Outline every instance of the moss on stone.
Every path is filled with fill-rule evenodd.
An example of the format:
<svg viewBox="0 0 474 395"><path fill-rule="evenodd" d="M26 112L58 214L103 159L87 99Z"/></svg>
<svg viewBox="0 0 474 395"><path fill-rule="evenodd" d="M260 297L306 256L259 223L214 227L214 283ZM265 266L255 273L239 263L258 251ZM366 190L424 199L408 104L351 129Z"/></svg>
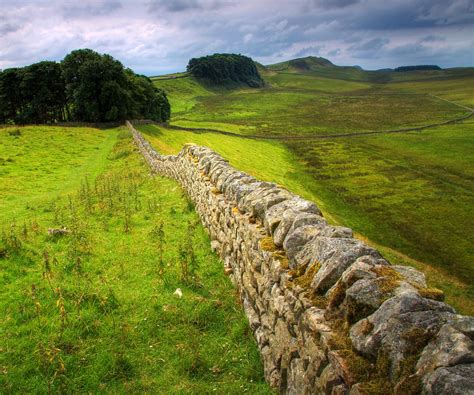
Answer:
<svg viewBox="0 0 474 395"><path fill-rule="evenodd" d="M278 250L274 252L273 251L272 256L280 262L280 264L281 268L285 269L285 270L289 268L289 262L288 258L283 250Z"/></svg>
<svg viewBox="0 0 474 395"><path fill-rule="evenodd" d="M421 296L426 298L431 299L438 301L444 301L445 297L445 295L443 291L439 289L435 288L416 287L418 291Z"/></svg>
<svg viewBox="0 0 474 395"><path fill-rule="evenodd" d="M339 280L336 284L329 297L329 307L330 309L334 309L340 305L344 300L345 299L346 285L344 282L340 281Z"/></svg>
<svg viewBox="0 0 474 395"><path fill-rule="evenodd" d="M274 252L278 250L278 247L275 245L271 236L266 236L260 240L260 246L262 249L263 250L269 252Z"/></svg>
<svg viewBox="0 0 474 395"><path fill-rule="evenodd" d="M360 382L368 379L370 373L373 367L373 365L365 358L359 355L351 349L345 349L338 352L345 360L352 375L355 381L356 382Z"/></svg>
<svg viewBox="0 0 474 395"><path fill-rule="evenodd" d="M222 193L218 188L214 187L211 189L211 193L213 193L215 195L222 194Z"/></svg>
<svg viewBox="0 0 474 395"><path fill-rule="evenodd" d="M378 281L378 285L379 289L383 294L387 294L387 299L393 291L399 286L401 281L403 280L403 276L398 272L389 266L378 266L380 267L375 267L370 270L375 273L379 277Z"/></svg>
<svg viewBox="0 0 474 395"><path fill-rule="evenodd" d="M295 285L299 285L300 286L304 289L310 289L310 287L314 277L319 270L321 266L320 262L315 262L309 266L301 276L295 277L292 281Z"/></svg>
<svg viewBox="0 0 474 395"><path fill-rule="evenodd" d="M393 392L393 387L390 381L386 378L378 378L369 381L360 383L357 388L360 394L367 395L385 395L389 394Z"/></svg>
<svg viewBox="0 0 474 395"><path fill-rule="evenodd" d="M362 326L361 328L361 332L363 335L367 335L373 330L374 326L374 324L367 319L366 319L362 321L360 325Z"/></svg>

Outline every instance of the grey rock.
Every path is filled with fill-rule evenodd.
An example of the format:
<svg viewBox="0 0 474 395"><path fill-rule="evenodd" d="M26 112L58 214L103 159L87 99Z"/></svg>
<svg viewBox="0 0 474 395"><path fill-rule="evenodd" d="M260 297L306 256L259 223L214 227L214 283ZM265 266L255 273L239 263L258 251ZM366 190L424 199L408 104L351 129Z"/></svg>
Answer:
<svg viewBox="0 0 474 395"><path fill-rule="evenodd" d="M442 395L448 394L453 395L474 395L474 364L463 364L450 367L442 367L435 370L435 371L423 378L423 394Z"/></svg>
<svg viewBox="0 0 474 395"><path fill-rule="evenodd" d="M352 229L346 227L336 226L327 226L322 230L321 235L322 236L337 238L351 238L353 237L353 233Z"/></svg>
<svg viewBox="0 0 474 395"><path fill-rule="evenodd" d="M295 256L304 246L307 243L318 234L320 230L320 226L311 225L300 227L286 237L283 244L283 247L289 260L290 269L295 267Z"/></svg>
<svg viewBox="0 0 474 395"><path fill-rule="evenodd" d="M385 353L391 362L391 374L398 374L400 367L400 363L408 356L417 351L420 346L424 346L423 342L433 336L443 324L453 317L454 310L446 304L423 298L415 292L395 296L385 301L375 313L353 325L350 331L350 337L354 348L363 355L375 359L379 352Z"/></svg>
<svg viewBox="0 0 474 395"><path fill-rule="evenodd" d="M392 265L391 268L392 268L402 275L406 280L408 282L413 285L416 285L421 287L425 287L427 286L426 282L426 278L424 274L417 270L411 267L407 266Z"/></svg>
<svg viewBox="0 0 474 395"><path fill-rule="evenodd" d="M316 214L321 214L315 203L305 200L297 196L277 204L270 208L265 212L264 223L267 233L273 235L277 227L280 223L283 215L285 211L290 210L296 212L302 212Z"/></svg>
<svg viewBox="0 0 474 395"><path fill-rule="evenodd" d="M263 221L265 217L265 212L275 205L281 202L291 199L294 195L288 191L284 189L279 188L275 188L272 192L267 194L260 199L254 201L253 206L251 211L253 216L258 218Z"/></svg>
<svg viewBox="0 0 474 395"><path fill-rule="evenodd" d="M321 267L314 279L311 285L314 290L318 293L324 293L332 287L347 268L360 257L366 255L370 255L376 258L381 258L379 253L358 240L350 238L333 238L318 236L313 244L313 251L312 260L320 263Z"/></svg>
<svg viewBox="0 0 474 395"><path fill-rule="evenodd" d="M416 367L418 374L422 376L439 368L463 364L474 363L474 317L455 316L451 321L443 325L437 334L425 348L422 353Z"/></svg>
<svg viewBox="0 0 474 395"><path fill-rule="evenodd" d="M339 376L331 365L328 365L323 371L320 376L316 381L316 386L315 384L317 394L322 394L331 395L333 388L339 385L343 384L342 378Z"/></svg>

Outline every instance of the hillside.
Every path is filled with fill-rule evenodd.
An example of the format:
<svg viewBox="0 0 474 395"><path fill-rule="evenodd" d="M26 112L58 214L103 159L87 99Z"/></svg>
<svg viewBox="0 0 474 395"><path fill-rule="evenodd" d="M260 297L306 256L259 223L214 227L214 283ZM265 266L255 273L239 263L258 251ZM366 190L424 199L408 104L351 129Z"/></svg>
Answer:
<svg viewBox="0 0 474 395"><path fill-rule="evenodd" d="M369 70L365 70L358 66L339 66L324 58L308 56L310 57L300 58L265 66L265 70L276 71L283 73L312 74L322 77L354 81L360 81L383 84L391 82L402 81L431 80L470 77L474 76L474 67L442 69L436 66L402 66L398 69L410 71L405 72L395 69Z"/></svg>
<svg viewBox="0 0 474 395"><path fill-rule="evenodd" d="M373 83L371 73L356 67L343 68L325 63L321 66L312 60L311 71L296 70L293 66L282 72L267 66L262 73L268 87L261 90L242 89L231 92L208 91L191 77L172 81L155 81L156 85L169 90L170 102L191 104L173 113L170 125L181 127L180 131L149 126L139 128L152 136L157 147L165 152L176 153L184 143L191 141L209 146L250 173L268 180L273 180L318 202L333 222L353 227L363 239L368 239L396 261L413 265L424 270L436 286L445 289L449 301L462 311L472 313L474 309L472 302L474 270L472 266L472 237L466 237L465 229L474 229L471 170L474 166L470 152L474 144L472 120L467 119L457 124L436 125L468 117L473 112L465 107L473 104L474 77L473 68L419 71L405 73L379 72L387 77L384 83ZM426 126L427 130L397 133L383 133ZM431 212L443 212L441 216L426 215Z"/></svg>

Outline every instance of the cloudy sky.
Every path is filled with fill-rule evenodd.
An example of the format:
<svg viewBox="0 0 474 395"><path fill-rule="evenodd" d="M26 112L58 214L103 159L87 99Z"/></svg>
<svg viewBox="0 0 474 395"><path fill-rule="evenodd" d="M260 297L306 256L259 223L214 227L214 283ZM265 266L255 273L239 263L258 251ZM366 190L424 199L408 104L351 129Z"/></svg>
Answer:
<svg viewBox="0 0 474 395"><path fill-rule="evenodd" d="M120 0L80 0L70 1L48 0L0 0L0 69L28 64L42 60L60 60L73 49L88 48L111 54L127 66L142 74L153 75L184 70L189 58L219 52L242 53L266 64L309 55L326 57L338 65L359 65L367 69L373 69L413 64L437 64L443 67L474 66L474 0L148 0L142 1Z"/></svg>

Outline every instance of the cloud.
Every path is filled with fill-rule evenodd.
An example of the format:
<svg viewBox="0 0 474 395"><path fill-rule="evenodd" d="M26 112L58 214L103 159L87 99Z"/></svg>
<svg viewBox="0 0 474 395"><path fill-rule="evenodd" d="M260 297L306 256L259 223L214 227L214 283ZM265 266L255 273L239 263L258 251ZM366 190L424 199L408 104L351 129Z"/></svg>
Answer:
<svg viewBox="0 0 474 395"><path fill-rule="evenodd" d="M378 0L173 0L84 0L80 2L17 0L2 0L2 12L0 16L0 68L20 66L42 60L61 60L70 50L87 47L110 54L139 73L154 74L184 70L189 58L216 52L233 52L245 54L267 64L297 57L313 55L327 57L336 64L346 65L359 64L366 68L396 67L401 64L420 63L437 63L444 67L474 65L473 53L474 45L474 0L394 0L382 2Z"/></svg>
<svg viewBox="0 0 474 395"><path fill-rule="evenodd" d="M325 9L331 9L344 8L353 5L357 4L361 1L359 0L310 0L310 5L314 7Z"/></svg>
<svg viewBox="0 0 474 395"><path fill-rule="evenodd" d="M95 17L106 16L110 16L110 14L122 8L122 2L115 0L103 0L101 1L89 1L73 4L74 3L67 4L63 6L63 14L65 18Z"/></svg>
<svg viewBox="0 0 474 395"><path fill-rule="evenodd" d="M159 13L163 11L173 12L181 12L191 10L199 10L204 11L215 10L234 4L230 1L208 0L152 0L148 2L148 9L150 12Z"/></svg>

